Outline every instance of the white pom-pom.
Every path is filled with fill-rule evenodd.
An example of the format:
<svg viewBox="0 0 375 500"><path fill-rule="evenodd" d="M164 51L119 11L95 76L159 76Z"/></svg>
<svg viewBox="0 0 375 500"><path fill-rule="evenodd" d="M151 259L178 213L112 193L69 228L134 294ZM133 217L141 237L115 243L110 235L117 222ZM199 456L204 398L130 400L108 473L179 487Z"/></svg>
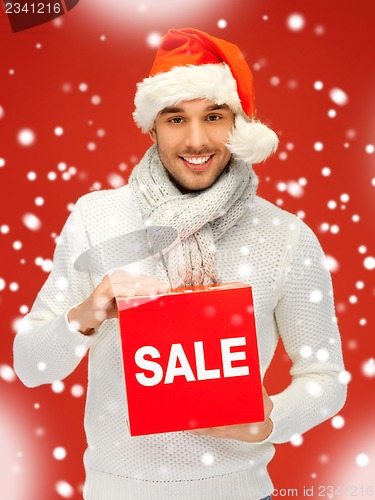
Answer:
<svg viewBox="0 0 375 500"><path fill-rule="evenodd" d="M232 132L229 138L227 146L230 151L236 159L252 164L260 163L265 160L277 150L279 140L276 133L263 124L258 121L251 121L240 115L236 115L235 124Z"/></svg>

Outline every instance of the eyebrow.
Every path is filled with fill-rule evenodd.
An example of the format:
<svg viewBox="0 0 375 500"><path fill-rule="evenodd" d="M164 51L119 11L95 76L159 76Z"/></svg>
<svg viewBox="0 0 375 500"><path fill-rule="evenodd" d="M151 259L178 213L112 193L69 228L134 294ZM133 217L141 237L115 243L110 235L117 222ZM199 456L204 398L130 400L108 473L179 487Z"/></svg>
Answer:
<svg viewBox="0 0 375 500"><path fill-rule="evenodd" d="M164 108L158 113L161 115L165 114L182 113L185 111L184 108L177 106L168 106ZM219 104L215 104L207 107L204 111L206 112L218 110L223 109L229 109L229 108L227 104L217 105Z"/></svg>

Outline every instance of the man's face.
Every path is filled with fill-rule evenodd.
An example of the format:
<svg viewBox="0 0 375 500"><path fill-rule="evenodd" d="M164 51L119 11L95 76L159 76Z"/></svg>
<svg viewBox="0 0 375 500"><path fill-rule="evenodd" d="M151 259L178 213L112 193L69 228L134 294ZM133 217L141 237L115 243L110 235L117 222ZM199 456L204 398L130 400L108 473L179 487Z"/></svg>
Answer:
<svg viewBox="0 0 375 500"><path fill-rule="evenodd" d="M210 187L220 175L230 160L231 154L225 145L234 123L234 115L227 105L217 105L212 100L197 99L189 101L183 101L173 106L165 108L157 115L154 127L150 132L150 137L157 145L159 155L162 163L178 186L184 191L199 191Z"/></svg>

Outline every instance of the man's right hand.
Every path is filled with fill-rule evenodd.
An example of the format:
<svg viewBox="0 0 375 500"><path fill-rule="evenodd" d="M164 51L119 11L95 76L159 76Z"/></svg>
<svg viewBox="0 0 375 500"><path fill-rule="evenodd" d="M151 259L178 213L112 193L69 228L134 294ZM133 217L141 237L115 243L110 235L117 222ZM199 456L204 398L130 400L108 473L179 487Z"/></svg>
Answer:
<svg viewBox="0 0 375 500"><path fill-rule="evenodd" d="M116 318L118 313L117 308L116 299L144 295L154 295L167 292L169 289L169 285L151 277L139 274L135 274L122 270L116 270L111 275L106 275L102 281L85 301L72 309L68 313L68 320L77 330L86 335L90 335L96 332L94 329L98 327L107 319Z"/></svg>

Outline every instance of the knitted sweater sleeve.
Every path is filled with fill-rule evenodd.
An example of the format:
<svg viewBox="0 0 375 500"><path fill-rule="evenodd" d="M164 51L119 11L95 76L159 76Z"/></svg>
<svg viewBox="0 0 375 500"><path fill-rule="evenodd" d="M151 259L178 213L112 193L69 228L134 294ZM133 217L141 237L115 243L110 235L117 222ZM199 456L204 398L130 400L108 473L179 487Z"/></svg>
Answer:
<svg viewBox="0 0 375 500"><path fill-rule="evenodd" d="M271 415L274 425L273 431L267 440L274 443L282 443L290 440L293 435L300 435L337 413L344 404L346 397L346 387L339 376L344 370L339 332L335 315L331 278L326 263L324 254L315 235L303 222L299 220L295 233L291 256L286 266L281 295L274 313L279 332L285 348L293 363L290 372L292 379L291 384L282 392L271 397L274 407Z"/></svg>
<svg viewBox="0 0 375 500"><path fill-rule="evenodd" d="M80 213L80 203L78 202L69 217L58 240L54 255L53 269L38 295L29 314L22 321L14 342L14 367L18 376L26 386L33 387L63 379L75 369L94 340L95 335L89 337L83 335L72 327L67 320L67 313L75 305L86 299L92 291L92 285L88 274L80 273L74 269L74 256L82 242L85 233Z"/></svg>

